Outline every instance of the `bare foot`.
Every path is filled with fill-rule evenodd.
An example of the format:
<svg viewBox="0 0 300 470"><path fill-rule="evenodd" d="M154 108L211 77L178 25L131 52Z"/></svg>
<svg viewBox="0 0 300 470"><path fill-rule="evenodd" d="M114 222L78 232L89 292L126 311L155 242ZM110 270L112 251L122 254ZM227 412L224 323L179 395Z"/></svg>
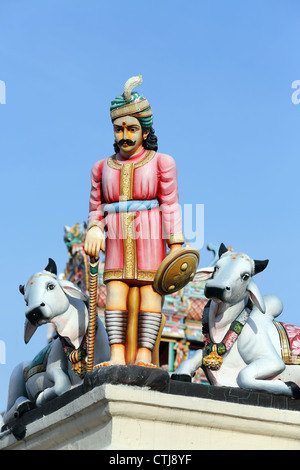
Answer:
<svg viewBox="0 0 300 470"><path fill-rule="evenodd" d="M94 368L107 367L107 366L118 365L126 365L125 356L125 346L122 344L115 344L111 345L111 359L108 361L103 362L94 366Z"/></svg>
<svg viewBox="0 0 300 470"><path fill-rule="evenodd" d="M103 362L94 366L94 369L97 368L105 367L115 365L125 365L125 363L124 361L113 360L109 361Z"/></svg>
<svg viewBox="0 0 300 470"><path fill-rule="evenodd" d="M136 364L139 366L142 366L152 368L157 368L157 366L151 363L147 362L140 361Z"/></svg>
<svg viewBox="0 0 300 470"><path fill-rule="evenodd" d="M136 359L135 364L139 366L152 367L157 367L151 362L152 356L152 352L148 348L142 347L138 349L138 350Z"/></svg>
<svg viewBox="0 0 300 470"><path fill-rule="evenodd" d="M109 360L108 362L104 362L96 365L92 368L94 369L104 367L112 365Z"/></svg>

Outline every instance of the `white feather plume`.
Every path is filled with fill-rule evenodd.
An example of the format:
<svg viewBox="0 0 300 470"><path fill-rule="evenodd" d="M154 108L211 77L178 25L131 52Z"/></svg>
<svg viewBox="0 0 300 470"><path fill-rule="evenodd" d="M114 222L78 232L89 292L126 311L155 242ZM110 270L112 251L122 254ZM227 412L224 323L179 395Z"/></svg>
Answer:
<svg viewBox="0 0 300 470"><path fill-rule="evenodd" d="M140 85L143 81L142 75L138 75L132 77L127 80L124 86L124 97L127 103L128 102L131 100L131 94L133 89Z"/></svg>

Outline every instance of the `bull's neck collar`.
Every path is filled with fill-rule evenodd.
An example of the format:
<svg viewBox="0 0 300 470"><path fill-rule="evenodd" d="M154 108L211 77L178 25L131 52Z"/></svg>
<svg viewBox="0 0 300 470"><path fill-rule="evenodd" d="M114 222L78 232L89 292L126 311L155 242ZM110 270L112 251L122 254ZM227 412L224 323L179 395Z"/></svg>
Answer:
<svg viewBox="0 0 300 470"><path fill-rule="evenodd" d="M218 345L226 343L227 336L230 335L230 331L234 331L234 327L236 323L240 323L241 327L238 334L241 332L243 327L247 320L249 315L253 309L253 305L250 299L246 298L241 304L239 309L231 307L225 311L218 315L217 324L217 328L213 328L211 323L216 321L214 309L215 304L210 301L206 304L203 314L203 332L205 339L206 345L210 344L214 344ZM221 341L216 341L215 338L217 330L221 330ZM224 318L226 313L228 313L229 309L231 309L230 315L226 315L226 318ZM226 352L228 350L226 346Z"/></svg>

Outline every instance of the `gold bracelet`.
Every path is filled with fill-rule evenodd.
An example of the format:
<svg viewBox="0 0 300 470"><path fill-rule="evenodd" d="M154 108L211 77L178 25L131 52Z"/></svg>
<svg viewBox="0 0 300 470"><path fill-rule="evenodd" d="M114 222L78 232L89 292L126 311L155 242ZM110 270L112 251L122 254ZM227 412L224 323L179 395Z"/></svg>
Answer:
<svg viewBox="0 0 300 470"><path fill-rule="evenodd" d="M88 231L91 228L95 226L99 227L103 232L104 228L104 225L102 221L96 220L91 220L93 221L89 222L87 229Z"/></svg>
<svg viewBox="0 0 300 470"><path fill-rule="evenodd" d="M185 235L177 233L179 234L171 234L167 237L166 238L168 246L175 244L183 244L184 242L184 236Z"/></svg>

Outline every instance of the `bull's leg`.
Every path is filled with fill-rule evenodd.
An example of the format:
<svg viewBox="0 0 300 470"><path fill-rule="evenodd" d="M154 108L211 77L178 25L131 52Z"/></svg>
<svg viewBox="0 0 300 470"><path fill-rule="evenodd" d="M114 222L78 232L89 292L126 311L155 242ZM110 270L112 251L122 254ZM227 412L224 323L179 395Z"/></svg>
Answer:
<svg viewBox="0 0 300 470"><path fill-rule="evenodd" d="M266 357L255 360L243 369L240 372L237 378L237 383L241 388L265 391L275 394L283 394L291 397L293 394L292 388L289 384L277 379L271 379L277 376L285 369L285 365L279 357Z"/></svg>
<svg viewBox="0 0 300 470"><path fill-rule="evenodd" d="M176 380L189 381L189 377L191 381L191 379L195 374L198 368L200 368L202 364L203 354L203 350L199 349L194 354L192 358L188 359L185 360L181 362L178 368L172 375L172 379Z"/></svg>
<svg viewBox="0 0 300 470"><path fill-rule="evenodd" d="M48 378L55 384L51 387L48 387L39 394L36 400L36 406L40 406L52 399L63 394L71 388L71 383L69 378L63 370L59 368L53 368L46 371Z"/></svg>
<svg viewBox="0 0 300 470"><path fill-rule="evenodd" d="M24 362L17 365L14 369L11 375L9 385L7 407L6 411L3 417L4 425L10 421L17 416L20 416L27 411L31 410L35 405L28 397L25 384L23 371L28 364Z"/></svg>

